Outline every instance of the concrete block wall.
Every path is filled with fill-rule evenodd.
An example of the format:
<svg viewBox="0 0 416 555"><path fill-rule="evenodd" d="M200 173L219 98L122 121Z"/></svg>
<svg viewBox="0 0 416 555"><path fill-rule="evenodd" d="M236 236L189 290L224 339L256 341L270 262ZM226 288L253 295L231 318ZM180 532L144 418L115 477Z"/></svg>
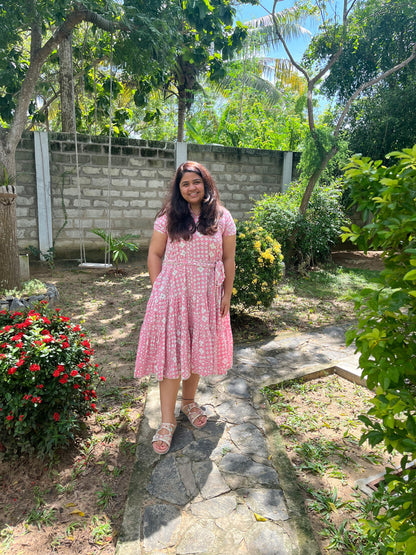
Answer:
<svg viewBox="0 0 416 555"><path fill-rule="evenodd" d="M78 135L76 144L73 134L59 133L50 133L48 137L51 186L52 220L53 238L59 233L55 246L57 257L79 258L82 234L88 260L100 262L99 251L104 243L90 231L94 228L107 228L109 216L113 235L129 233L140 234L140 244L147 246L153 227L154 217L162 205L176 167L175 158L175 143L124 138L112 138L111 159L108 155L108 138L83 135ZM212 172L220 192L222 202L232 213L235 218L244 218L255 200L265 193L281 192L283 159L283 152L232 148L210 145L199 145L187 144L187 159L201 162ZM19 246L23 249L29 245L38 246L38 233L35 158L32 133L23 137L17 152L17 186L18 192L17 211ZM295 152L294 169L300 155ZM61 231L66 215L67 223Z"/></svg>
<svg viewBox="0 0 416 555"><path fill-rule="evenodd" d="M252 208L254 201L262 197L264 193L271 194L281 192L282 188L283 158L285 154L281 151L247 149L207 145L188 144L188 159L198 161L207 167L213 175L219 190L221 201L230 211L235 219L242 219L247 216L247 212ZM292 178L296 178L296 166L300 157L300 153L295 153L294 168Z"/></svg>

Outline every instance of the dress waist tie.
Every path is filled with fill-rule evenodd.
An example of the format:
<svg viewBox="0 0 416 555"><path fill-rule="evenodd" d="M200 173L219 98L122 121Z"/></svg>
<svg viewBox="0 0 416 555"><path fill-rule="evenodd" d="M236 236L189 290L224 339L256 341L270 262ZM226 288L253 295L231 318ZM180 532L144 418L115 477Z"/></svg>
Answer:
<svg viewBox="0 0 416 555"><path fill-rule="evenodd" d="M213 270L215 274L214 278L216 287L220 287L223 283L225 279L225 272L224 265L221 259L214 262L203 262L191 260L184 260L182 261L164 261L162 264L172 266L181 266L179 267L188 266L192 266L204 268L211 269Z"/></svg>

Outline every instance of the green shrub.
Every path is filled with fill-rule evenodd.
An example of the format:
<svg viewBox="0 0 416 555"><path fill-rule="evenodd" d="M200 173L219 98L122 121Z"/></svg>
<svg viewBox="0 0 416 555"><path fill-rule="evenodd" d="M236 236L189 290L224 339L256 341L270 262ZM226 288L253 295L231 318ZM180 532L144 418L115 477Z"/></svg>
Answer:
<svg viewBox="0 0 416 555"><path fill-rule="evenodd" d="M348 343L355 342L360 355L360 365L367 380L368 387L375 390L373 406L366 415L360 417L368 429L360 441L368 440L372 446L383 442L388 452L396 451L403 455L401 462L401 473L394 473L389 468L385 478L386 490L389 494L383 502L383 510L373 512L373 518L366 521L365 528L369 539L380 537L384 546L380 553L416 553L416 469L407 464L416 459L416 145L412 148L389 155L398 159L396 164L388 168L367 158L354 157L347 167L346 175L353 199L364 214L373 213L372 222L361 229L356 226L344 229L343 240L349 239L363 249L371 248L383 250L384 269L381 273L380 285L377 290L364 289L356 299L356 309L359 319L358 327L347 334ZM381 497L380 491L375 497Z"/></svg>
<svg viewBox="0 0 416 555"><path fill-rule="evenodd" d="M106 379L98 374L98 365L91 362L93 350L87 337L81 326L71 324L70 319L60 314L60 310L50 311L43 300L36 309L24 312L9 313L4 310L0 311L0 441L9 453L36 453L41 455L52 454L57 448L69 443L81 426L83 418L96 410L95 400L97 396L95 391L96 383Z"/></svg>
<svg viewBox="0 0 416 555"><path fill-rule="evenodd" d="M256 203L252 211L257 224L265 228L281 245L286 265L290 267L297 267L301 265L308 267L320 262L324 262L329 258L332 246L338 239L341 232L341 227L349 222L343 210L341 203L341 187L337 186L329 187L317 186L312 195L305 215L298 213L305 186L298 183L291 186L285 194L279 193L271 196L266 195Z"/></svg>
<svg viewBox="0 0 416 555"><path fill-rule="evenodd" d="M268 308L275 297L278 281L282 276L284 267L280 244L269 235L263 228L259 226L252 220L237 222L236 271L232 300L232 305L247 308L261 305Z"/></svg>

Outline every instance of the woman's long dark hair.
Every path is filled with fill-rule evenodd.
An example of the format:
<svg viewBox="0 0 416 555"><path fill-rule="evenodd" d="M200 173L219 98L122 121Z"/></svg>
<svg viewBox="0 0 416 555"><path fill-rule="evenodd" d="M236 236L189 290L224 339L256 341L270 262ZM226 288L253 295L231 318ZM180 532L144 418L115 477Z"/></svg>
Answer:
<svg viewBox="0 0 416 555"><path fill-rule="evenodd" d="M197 162L187 161L179 166L172 181L170 193L163 207L158 215L167 214L167 228L168 234L171 240L189 240L196 230L205 235L211 235L215 234L218 228L218 221L221 214L221 208L218 191L213 178L206 168ZM179 185L185 172L192 172L201 176L204 184L204 197L202 202L200 215L197 224L194 220L187 202L182 196Z"/></svg>

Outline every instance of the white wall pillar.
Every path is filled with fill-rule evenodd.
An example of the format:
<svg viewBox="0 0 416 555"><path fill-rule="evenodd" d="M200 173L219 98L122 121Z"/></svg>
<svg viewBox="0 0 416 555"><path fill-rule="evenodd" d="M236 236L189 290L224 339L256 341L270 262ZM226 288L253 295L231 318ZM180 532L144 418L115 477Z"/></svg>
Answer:
<svg viewBox="0 0 416 555"><path fill-rule="evenodd" d="M285 151L283 154L283 164L282 177L281 192L284 193L287 191L292 180L293 162L293 152Z"/></svg>
<svg viewBox="0 0 416 555"><path fill-rule="evenodd" d="M175 145L175 160L176 168L177 168L183 163L187 161L187 143L183 142L176 142Z"/></svg>
<svg viewBox="0 0 416 555"><path fill-rule="evenodd" d="M39 249L42 253L46 253L53 245L52 217L51 196L51 186L49 162L48 133L44 132L34 132L34 148L35 156L36 178L37 201L38 217L39 245Z"/></svg>

